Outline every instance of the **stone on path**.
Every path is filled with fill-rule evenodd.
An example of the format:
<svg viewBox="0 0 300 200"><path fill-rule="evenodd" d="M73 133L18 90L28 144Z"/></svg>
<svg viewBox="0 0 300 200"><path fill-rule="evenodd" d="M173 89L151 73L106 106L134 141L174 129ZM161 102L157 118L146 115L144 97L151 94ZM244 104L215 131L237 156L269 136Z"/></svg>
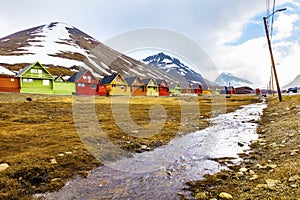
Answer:
<svg viewBox="0 0 300 200"><path fill-rule="evenodd" d="M6 163L2 163L1 165L0 163L0 172L5 170L10 166Z"/></svg>

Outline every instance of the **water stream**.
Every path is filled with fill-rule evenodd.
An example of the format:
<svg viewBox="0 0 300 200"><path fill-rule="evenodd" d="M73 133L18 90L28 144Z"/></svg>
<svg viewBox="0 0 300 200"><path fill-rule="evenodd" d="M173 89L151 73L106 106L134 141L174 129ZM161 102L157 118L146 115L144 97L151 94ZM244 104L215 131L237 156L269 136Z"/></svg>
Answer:
<svg viewBox="0 0 300 200"><path fill-rule="evenodd" d="M248 143L258 138L256 133L257 123L255 123L260 117L262 110L266 107L266 103L258 103L249 105L230 113L220 115L211 119L211 126L205 129L189 134L182 136L171 141L168 145L155 149L154 151L137 154L134 157L107 164L92 171L87 178L77 178L68 182L60 191L54 193L42 194L47 199L132 199L180 199L179 193L183 193L182 189L187 181L203 179L203 175L209 173L215 173L226 167L212 160L215 158L232 157L234 162L240 162L237 154L249 149Z"/></svg>

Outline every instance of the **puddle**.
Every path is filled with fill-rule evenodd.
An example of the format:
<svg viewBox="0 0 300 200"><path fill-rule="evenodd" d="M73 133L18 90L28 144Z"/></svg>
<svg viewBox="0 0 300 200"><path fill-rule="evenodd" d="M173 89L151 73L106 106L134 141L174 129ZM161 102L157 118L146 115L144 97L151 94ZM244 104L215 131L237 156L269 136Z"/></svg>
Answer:
<svg viewBox="0 0 300 200"><path fill-rule="evenodd" d="M133 157L114 162L98 168L92 171L87 178L79 178L72 180L58 192L39 195L36 196L43 196L47 199L144 199L180 199L179 193L185 193L181 189L185 187L185 182L193 180L198 180L202 178L204 174L210 173L215 173L227 167L222 165L212 160L216 158L232 157L234 162L240 162L237 154L250 149L248 145L252 140L256 140L258 137L256 133L257 123L254 122L259 119L261 114L266 105L265 103L258 103L245 106L231 113L223 114L211 119L211 126L205 129L174 139L167 145L163 147L155 149L154 151L137 154Z"/></svg>

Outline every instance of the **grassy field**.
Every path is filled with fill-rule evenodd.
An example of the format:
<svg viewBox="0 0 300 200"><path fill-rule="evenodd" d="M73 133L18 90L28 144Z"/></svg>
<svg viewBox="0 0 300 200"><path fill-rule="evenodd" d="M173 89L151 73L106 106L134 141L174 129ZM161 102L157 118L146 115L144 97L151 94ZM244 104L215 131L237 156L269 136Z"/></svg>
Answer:
<svg viewBox="0 0 300 200"><path fill-rule="evenodd" d="M174 137L208 127L208 118L223 112L229 112L243 105L259 101L256 96L233 96L229 98L222 96L212 98L203 96L199 97L134 97L130 98L122 97L113 98L109 97L74 97L43 95L11 94L0 93L0 171L4 163L8 164L8 168L0 172L0 199L31 199L32 194L58 190L65 184L67 180L75 176L86 176L89 171L104 163L95 158L93 149L103 137L113 145L126 152L137 152L149 151L170 141ZM102 138L98 137L102 134Z"/></svg>
<svg viewBox="0 0 300 200"><path fill-rule="evenodd" d="M202 199L207 199L218 198L221 192L225 192L231 194L234 199L242 199L240 200L253 199L285 199L292 200L300 198L300 125L299 119L300 117L300 95L294 95L292 96L283 96L283 101L279 102L277 98L269 97L267 102L269 107L264 110L263 116L258 129L259 139L255 142L251 144L251 152L248 154L241 154L244 160L239 166L232 166L230 171L223 171L214 175L207 175L204 180L188 182L188 190L192 191L195 197Z"/></svg>

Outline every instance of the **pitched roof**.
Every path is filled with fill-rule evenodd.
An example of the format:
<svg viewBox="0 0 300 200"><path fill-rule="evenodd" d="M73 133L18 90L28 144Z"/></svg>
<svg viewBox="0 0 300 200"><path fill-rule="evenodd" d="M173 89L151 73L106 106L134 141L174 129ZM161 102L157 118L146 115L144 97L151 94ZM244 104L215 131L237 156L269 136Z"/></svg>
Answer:
<svg viewBox="0 0 300 200"><path fill-rule="evenodd" d="M134 77L125 78L125 80L128 84L129 85L130 85L134 82L137 77L136 76Z"/></svg>
<svg viewBox="0 0 300 200"><path fill-rule="evenodd" d="M22 69L17 73L16 77L20 77L21 76L32 67L36 65L38 65L42 67L48 74L52 76L52 75L44 66L43 68L43 64L42 66L38 61L34 63L30 65L29 65Z"/></svg>
<svg viewBox="0 0 300 200"><path fill-rule="evenodd" d="M118 74L119 73L116 73L112 74L113 75L103 77L103 79L101 79L100 83L103 84L108 84L112 82Z"/></svg>
<svg viewBox="0 0 300 200"><path fill-rule="evenodd" d="M177 87L181 88L181 87L180 83L177 82L173 82L169 84L170 89L171 88L175 88Z"/></svg>
<svg viewBox="0 0 300 200"><path fill-rule="evenodd" d="M156 80L152 78L145 78L147 79L142 79L142 82L144 82L144 84L148 85L151 80L155 81L153 82L157 84Z"/></svg>
<svg viewBox="0 0 300 200"><path fill-rule="evenodd" d="M65 82L65 79L60 75L61 76L57 76L54 80L54 81L63 80L61 81Z"/></svg>
<svg viewBox="0 0 300 200"><path fill-rule="evenodd" d="M81 69L81 70L73 74L67 81L70 82L76 82L81 76L87 72L87 70L85 69Z"/></svg>

